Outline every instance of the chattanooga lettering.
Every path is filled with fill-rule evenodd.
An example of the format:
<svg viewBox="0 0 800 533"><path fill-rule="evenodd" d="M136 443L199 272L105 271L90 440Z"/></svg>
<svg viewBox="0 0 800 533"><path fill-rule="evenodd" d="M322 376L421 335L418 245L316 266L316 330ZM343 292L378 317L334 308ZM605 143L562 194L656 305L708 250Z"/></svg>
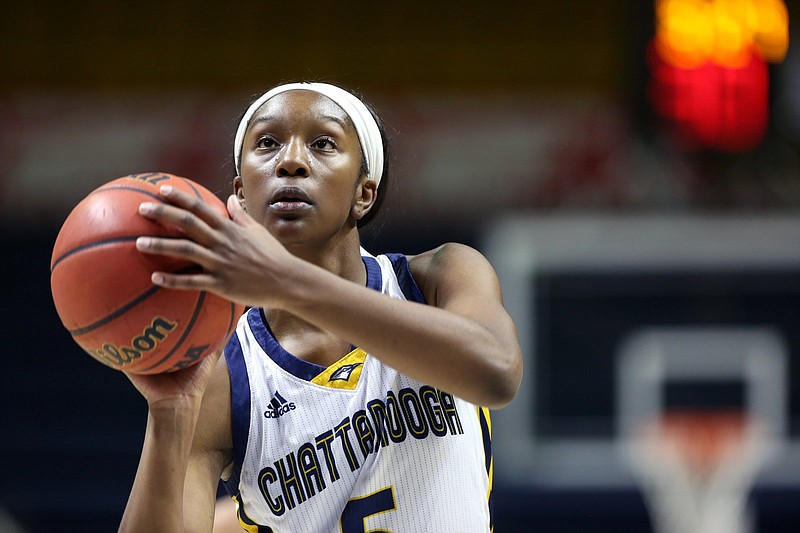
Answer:
<svg viewBox="0 0 800 533"><path fill-rule="evenodd" d="M172 322L162 317L156 317L149 326L145 327L142 334L135 336L128 345L118 346L105 342L100 350L87 350L92 356L113 366L123 365L140 358L144 352L152 351L168 337L169 333L177 327L177 322Z"/></svg>
<svg viewBox="0 0 800 533"><path fill-rule="evenodd" d="M460 435L464 433L453 395L424 385L417 391L406 387L396 393L392 391L387 392L385 400L375 399L368 402L366 410L360 410L345 418L334 427L316 436L285 456L274 461L259 472L259 483L260 491L272 513L279 516L305 502L341 478L342 472L348 469L353 472L359 469L370 454L376 453L380 448L428 438L440 438L449 435Z"/></svg>

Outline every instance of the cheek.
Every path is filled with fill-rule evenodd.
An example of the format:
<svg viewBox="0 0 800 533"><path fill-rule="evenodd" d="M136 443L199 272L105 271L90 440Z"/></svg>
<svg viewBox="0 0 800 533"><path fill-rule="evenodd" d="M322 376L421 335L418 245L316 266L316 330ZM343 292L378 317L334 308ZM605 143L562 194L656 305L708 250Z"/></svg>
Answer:
<svg viewBox="0 0 800 533"><path fill-rule="evenodd" d="M362 162L362 158L360 148L356 149L346 147L339 153L331 157L321 157L318 159L312 158L311 162L319 164L322 168L327 168L329 172L344 176L358 176Z"/></svg>
<svg viewBox="0 0 800 533"><path fill-rule="evenodd" d="M341 201L345 201L350 204L353 201L359 179L361 165L359 159L357 162L350 158L343 158L334 162L329 162L325 165L321 165L317 168L322 171L316 173L322 183L322 187L325 191L326 196L332 196ZM313 165L312 167L312 176L315 174Z"/></svg>
<svg viewBox="0 0 800 533"><path fill-rule="evenodd" d="M355 189L352 180L345 181L340 179L336 184L329 182L320 189L320 193L318 197L320 200L320 208L329 213L333 217L337 219L346 219L350 214L355 196Z"/></svg>
<svg viewBox="0 0 800 533"><path fill-rule="evenodd" d="M242 184L239 197L244 199L246 204L254 208L265 200L266 196L265 187L265 180L254 177L249 173L242 177ZM243 169L243 174L247 172Z"/></svg>
<svg viewBox="0 0 800 533"><path fill-rule="evenodd" d="M251 153L249 157L242 161L242 175L263 175L266 173L270 173L274 167L275 163L275 158L259 157Z"/></svg>

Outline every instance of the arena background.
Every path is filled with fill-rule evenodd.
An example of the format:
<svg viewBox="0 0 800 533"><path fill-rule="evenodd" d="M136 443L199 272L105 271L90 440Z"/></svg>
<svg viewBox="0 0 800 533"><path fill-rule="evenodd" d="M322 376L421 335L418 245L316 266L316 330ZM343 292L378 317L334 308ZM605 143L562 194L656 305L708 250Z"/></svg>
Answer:
<svg viewBox="0 0 800 533"><path fill-rule="evenodd" d="M96 185L132 172L163 171L194 178L224 197L231 186L230 146L237 118L251 98L276 82L301 79L329 80L363 91L383 114L393 141L393 181L384 212L364 240L370 251L418 252L445 241L461 241L483 250L497 265L503 281L526 294L535 286L539 300L511 297L526 347L526 378L519 398L496 419L495 531L652 531L646 504L630 474L606 455L619 426L613 358L623 334L650 325L768 328L782 344L783 439L790 445L800 434L800 340L795 330L800 311L800 228L800 43L793 39L785 59L769 66L769 125L763 140L745 151L729 152L678 143L649 101L647 47L654 31L654 7L649 0L531 0L523 2L339 2L335 3L142 1L134 2L11 0L0 5L0 248L3 260L2 338L6 338L0 382L1 531L108 531L116 528L135 472L147 408L124 377L83 355L60 325L50 298L49 258L57 230L71 208ZM787 455L762 474L750 497L757 532L788 532L800 529L800 467ZM548 260L543 269L514 277L516 251L533 249ZM745 396L739 383L727 384L724 401ZM790 28L800 20L797 2L790 1ZM587 257L586 238L605 249ZM581 450L575 462L560 442ZM545 306L549 321L529 310Z"/></svg>

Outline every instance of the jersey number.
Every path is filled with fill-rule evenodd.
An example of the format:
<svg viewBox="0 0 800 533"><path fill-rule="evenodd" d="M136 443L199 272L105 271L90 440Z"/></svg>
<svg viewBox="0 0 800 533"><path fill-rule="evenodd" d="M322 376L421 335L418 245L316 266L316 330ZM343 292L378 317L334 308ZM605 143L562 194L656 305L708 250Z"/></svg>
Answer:
<svg viewBox="0 0 800 533"><path fill-rule="evenodd" d="M341 517L341 529L342 533L367 533L365 523L365 519L370 516L396 509L393 491L393 487L387 487L369 495L357 498L350 499L346 505ZM370 533L389 533L389 532L370 530Z"/></svg>

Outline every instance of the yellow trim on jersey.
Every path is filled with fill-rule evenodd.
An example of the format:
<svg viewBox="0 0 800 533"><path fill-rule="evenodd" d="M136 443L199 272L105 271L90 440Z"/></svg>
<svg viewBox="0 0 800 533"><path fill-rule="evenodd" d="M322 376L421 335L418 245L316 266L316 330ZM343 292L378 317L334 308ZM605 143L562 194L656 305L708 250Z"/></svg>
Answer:
<svg viewBox="0 0 800 533"><path fill-rule="evenodd" d="M486 420L490 439L492 436L492 424L491 419L490 412L489 408L484 407L480 407L480 408L483 412Z"/></svg>
<svg viewBox="0 0 800 533"><path fill-rule="evenodd" d="M243 530L249 533L258 533L259 529L258 525L252 522L247 516L245 512L242 504L238 496L232 496L233 501L234 500L236 508L236 513L238 521ZM245 519L249 520L250 524L246 522Z"/></svg>
<svg viewBox="0 0 800 533"><path fill-rule="evenodd" d="M476 409L479 421L483 418L485 421L490 443L492 436L492 425L491 421L490 410L485 407L477 406ZM494 460L493 453L489 459L489 465L487 474L488 478L488 482L487 501L491 499L493 488L493 480ZM493 524L490 524L490 532L493 533ZM484 441L484 447L486 444Z"/></svg>
<svg viewBox="0 0 800 533"><path fill-rule="evenodd" d="M358 383L367 354L362 348L356 348L312 379L311 383L331 388L349 390L354 390Z"/></svg>
<svg viewBox="0 0 800 533"><path fill-rule="evenodd" d="M490 441L492 437L492 426L490 412L489 408L483 407L478 407L478 410L483 413L483 418L485 419ZM488 493L487 498L491 495L493 487L493 469L494 459L493 454L491 455L488 472L489 489ZM479 415L480 418L480 412Z"/></svg>

